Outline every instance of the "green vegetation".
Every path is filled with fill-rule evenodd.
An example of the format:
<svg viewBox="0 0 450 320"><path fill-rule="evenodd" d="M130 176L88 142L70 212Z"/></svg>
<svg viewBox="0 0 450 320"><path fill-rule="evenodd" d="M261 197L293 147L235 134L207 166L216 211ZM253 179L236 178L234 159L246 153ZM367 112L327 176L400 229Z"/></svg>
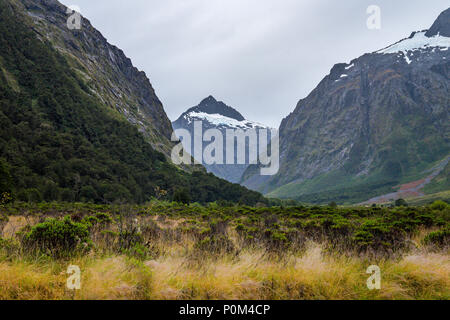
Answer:
<svg viewBox="0 0 450 320"><path fill-rule="evenodd" d="M450 190L450 162L441 173L429 184L425 186L424 191L427 194L432 194L438 192L442 190Z"/></svg>
<svg viewBox="0 0 450 320"><path fill-rule="evenodd" d="M184 195L180 201L185 202L189 200L205 203L222 199L252 205L264 200L261 195L202 172L189 174L170 164L162 154L154 150L135 127L103 105L101 101L88 89L82 78L71 69L65 58L52 48L48 42L37 39L36 34L28 28L23 16L2 0L0 7L0 62L7 75L0 70L0 193L10 192L14 199L31 202L50 201L109 203L142 203L161 195L161 189L165 191L163 199L172 200L176 191L182 188ZM11 86L11 77L20 89Z"/></svg>
<svg viewBox="0 0 450 320"><path fill-rule="evenodd" d="M323 204L334 202L341 204L347 204L361 203L377 196L385 194L389 194L397 190L399 185L423 179L425 176L430 174L428 170L438 165L440 161L425 165L419 167L409 175L405 175L400 179L390 175L383 175L381 171L365 178L361 177L353 178L348 177L344 170L339 170L302 182L295 182L284 185L267 194L268 197L279 198L289 198L308 203ZM424 187L423 191L432 197L450 188L449 183L449 171L450 165L447 165L441 173L428 184Z"/></svg>
<svg viewBox="0 0 450 320"><path fill-rule="evenodd" d="M298 187L307 192L296 200L265 199L259 194L200 171L187 173L169 163L163 155L152 148L134 126L104 105L87 87L83 76L73 71L67 60L27 27L26 18L2 1L0 5L0 284L0 299L62 299L68 297L90 299L369 299L450 299L448 261L450 209L446 202L439 201L419 208L409 199L388 207L342 207L337 204L365 198L376 191L389 190L400 181L377 179L394 176L408 159L402 158L409 138L395 141L378 176L369 181L349 181L341 171L317 178L301 186L290 184L291 191ZM65 272L68 264L80 265L83 276L83 289L76 293L67 293ZM366 286L366 267L377 263L383 270L383 291L370 292ZM426 154L438 154L439 141L423 146ZM298 200L329 203L329 206L308 206L299 204ZM426 165L434 159L424 159Z"/></svg>
<svg viewBox="0 0 450 320"><path fill-rule="evenodd" d="M0 228L0 298L7 299L272 299L450 299L448 262L450 209L446 203L438 202L426 207L348 208L330 206L254 207L210 203L206 206L153 200L145 205L108 205L57 203L8 203L0 209L7 222ZM68 265L79 265L82 273L82 289L73 294L65 290L65 271ZM383 275L382 290L368 291L366 269L373 264L380 266Z"/></svg>
<svg viewBox="0 0 450 320"><path fill-rule="evenodd" d="M450 203L450 191L443 191L445 192L441 192L427 195L418 197L409 198L406 200L408 205L413 206L424 206L432 204L436 202L440 203L442 202L446 203ZM391 200L387 201L384 203L380 203L380 205L387 206L395 206L395 201L391 199Z"/></svg>
<svg viewBox="0 0 450 320"><path fill-rule="evenodd" d="M371 177L367 179L363 178L350 178L345 170L338 170L300 183L296 182L290 183L282 186L269 193L267 196L272 197L289 198L304 202L322 204L333 202L340 204L345 204L360 203L378 195L389 193L393 191L393 187L399 184L399 180L390 178L380 178L379 176Z"/></svg>
<svg viewBox="0 0 450 320"><path fill-rule="evenodd" d="M424 243L428 245L432 245L440 247L444 247L449 245L450 241L450 230L447 225L446 229L428 234L424 240Z"/></svg>
<svg viewBox="0 0 450 320"><path fill-rule="evenodd" d="M24 248L28 251L43 254L49 254L56 257L66 256L70 256L79 252L87 252L89 247L89 235L88 224L73 222L70 217L66 217L62 220L54 219L49 219L42 223L36 225L32 227L31 231L24 236L23 241Z"/></svg>
<svg viewBox="0 0 450 320"><path fill-rule="evenodd" d="M371 207L340 208L331 206L321 207L316 206L274 207L222 206L214 202L204 207L197 203L189 205L173 202L153 201L146 206L112 206L106 205L45 203L39 204L16 203L5 205L3 211L6 216L44 216L62 213L71 215L72 221L68 216L61 217L61 221L51 219L35 226L24 238L28 244L31 240L39 247L53 251L58 247L63 251L69 248L76 249L78 245L87 244L86 230L98 232L108 230L109 243L117 243L119 252L138 249L145 252L144 244L153 241L148 236L162 233L154 224L146 225L147 236L137 226L137 221L157 215L169 219L186 219L174 232L188 233L197 239L197 249L217 251L224 250L228 252L235 250L232 239L229 238L228 229L234 230L245 245L257 246L269 251L283 252L287 250L302 250L307 239L325 243L331 251L362 253L374 252L384 255L390 255L410 249L407 239L422 229L437 228L443 232L436 235L430 235L427 244L435 243L441 245L448 237L448 229L450 225L450 206L441 200L427 207L412 207L402 206L389 208Z"/></svg>
<svg viewBox="0 0 450 320"><path fill-rule="evenodd" d="M395 202L395 206L399 207L402 206L408 206L408 205L407 201L401 198L399 200L398 198Z"/></svg>

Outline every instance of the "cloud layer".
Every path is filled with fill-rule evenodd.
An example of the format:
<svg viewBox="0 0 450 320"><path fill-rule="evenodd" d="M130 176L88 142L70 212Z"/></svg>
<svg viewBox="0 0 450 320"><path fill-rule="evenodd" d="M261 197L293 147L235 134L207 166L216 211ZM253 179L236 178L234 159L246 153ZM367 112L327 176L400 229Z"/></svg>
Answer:
<svg viewBox="0 0 450 320"><path fill-rule="evenodd" d="M356 0L337 1L327 0L146 0L63 0L64 5L77 5L94 26L112 43L123 49L137 67L147 73L170 118L174 120L188 108L198 104L205 97L212 95L239 110L246 118L276 127L295 107L298 100L306 96L329 71L335 63L347 62L365 53L377 50L408 36L411 31L429 28L440 12L448 7L448 0L423 1L419 0L380 0L376 1ZM366 25L367 16L366 9L372 3L381 7L381 30L369 30Z"/></svg>

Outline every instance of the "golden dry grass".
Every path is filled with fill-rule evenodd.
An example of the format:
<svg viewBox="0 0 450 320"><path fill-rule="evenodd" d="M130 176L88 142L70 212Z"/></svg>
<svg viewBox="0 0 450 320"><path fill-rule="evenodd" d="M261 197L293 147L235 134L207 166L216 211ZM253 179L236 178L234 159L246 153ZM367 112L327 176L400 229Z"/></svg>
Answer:
<svg viewBox="0 0 450 320"><path fill-rule="evenodd" d="M96 242L97 249L86 256L64 261L47 258L28 257L19 251L12 255L0 250L0 299L28 300L39 299L57 300L66 299L98 300L137 299L169 300L182 299L237 299L250 300L283 299L297 300L308 299L450 299L450 257L448 249L430 253L423 244L423 239L432 229L419 229L408 241L414 244L415 250L396 258L371 259L344 253L329 254L324 244L313 242L306 243L306 249L295 253L285 252L281 255L267 252L264 248L239 245L239 235L231 228L226 232L239 251L228 254L214 253L196 248L196 240L188 234L182 234L175 240L159 238L153 243L158 252L152 260L141 261L125 255L116 254L107 249L112 245L106 239ZM3 236L8 238L26 225L35 225L37 218L11 217L3 232ZM69 276L66 272L68 265L78 265L82 272L81 289L74 292L66 288L66 282ZM366 271L370 265L378 265L382 273L381 290L368 290L366 283L369 276ZM155 216L140 222L144 225L154 221L161 229L172 230L186 219L163 219Z"/></svg>
<svg viewBox="0 0 450 320"><path fill-rule="evenodd" d="M181 257L169 257L146 263L154 273L153 299L271 299L433 299L448 299L450 284L450 265L448 255L424 253L405 257L399 261L382 261L379 265L382 271L382 291L371 291L367 289L366 281L369 276L365 272L370 262L363 259L346 257L334 258L323 255L319 244L311 244L304 255L279 261L264 257L262 252L245 252L236 260L224 258L217 260L205 261L195 269Z"/></svg>
<svg viewBox="0 0 450 320"><path fill-rule="evenodd" d="M255 249L242 252L236 257L224 255L218 258L195 257L180 248L174 248L171 253L150 261L142 262L122 256L98 257L94 256L84 257L70 263L79 265L82 271L82 288L74 294L65 287L68 275L64 273L69 262L26 262L22 261L0 262L0 299L200 299L248 299L252 300L271 299L450 299L450 264L448 253L428 253L423 251L408 255L396 261L392 260L378 261L382 274L382 290L369 291L365 283L369 276L365 272L368 266L374 263L365 259L353 257L333 257L323 254L321 246L312 242L304 254L278 259Z"/></svg>

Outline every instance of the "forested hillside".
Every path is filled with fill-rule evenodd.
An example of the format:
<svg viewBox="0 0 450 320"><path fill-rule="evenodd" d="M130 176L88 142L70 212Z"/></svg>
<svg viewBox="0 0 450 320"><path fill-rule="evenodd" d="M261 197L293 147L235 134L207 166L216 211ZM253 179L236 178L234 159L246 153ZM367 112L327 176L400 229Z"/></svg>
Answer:
<svg viewBox="0 0 450 320"><path fill-rule="evenodd" d="M26 22L26 17L7 1L1 0L0 6L0 191L12 193L14 198L26 201L90 201L100 203L108 203L120 201L141 203L154 196L171 199L175 196L184 201L208 202L218 200L240 201L251 204L263 200L261 195L202 172L189 174L169 163L163 155L153 149L136 127L105 106L88 88L84 82L70 67L65 58L44 40L38 39Z"/></svg>

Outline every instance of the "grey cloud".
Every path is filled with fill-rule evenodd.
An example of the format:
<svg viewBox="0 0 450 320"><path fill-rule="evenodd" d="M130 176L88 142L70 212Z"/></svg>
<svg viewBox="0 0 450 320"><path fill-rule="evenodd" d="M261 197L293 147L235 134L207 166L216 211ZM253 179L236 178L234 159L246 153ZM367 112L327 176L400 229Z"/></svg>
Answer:
<svg viewBox="0 0 450 320"><path fill-rule="evenodd" d="M327 0L177 0L63 0L63 4L80 6L82 12L109 41L121 48L137 67L147 73L170 118L174 120L189 107L196 105L205 97L211 94L236 108L249 119L275 126L294 109L298 100L306 96L329 71L335 63L347 62L365 53L377 50L408 36L411 31L429 28L441 11L448 7L448 0L436 0L430 1L412 0L353 0L337 1ZM366 29L366 8L372 4L381 6L382 29L376 31Z"/></svg>

